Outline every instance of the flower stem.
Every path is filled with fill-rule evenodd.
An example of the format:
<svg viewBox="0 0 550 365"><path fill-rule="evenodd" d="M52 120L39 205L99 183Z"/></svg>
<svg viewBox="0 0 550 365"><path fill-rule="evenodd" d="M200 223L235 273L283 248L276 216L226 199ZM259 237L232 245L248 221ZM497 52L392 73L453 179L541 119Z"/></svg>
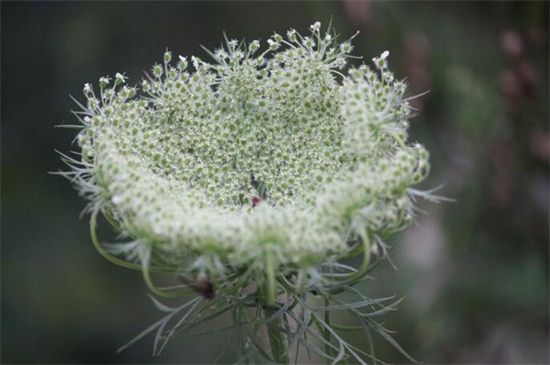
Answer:
<svg viewBox="0 0 550 365"><path fill-rule="evenodd" d="M266 301L269 306L273 306L276 301L276 286L275 269L273 261L273 256L271 251L266 251L265 256L265 263L266 267L265 267L267 279L266 296Z"/></svg>
<svg viewBox="0 0 550 365"><path fill-rule="evenodd" d="M267 324L267 328L271 350L273 356L273 360L278 364L288 364L289 362L287 343L285 334L282 330L283 326L283 322L281 318L276 318L271 321ZM270 306L264 306L265 313L265 317L268 318L275 315L278 309Z"/></svg>
<svg viewBox="0 0 550 365"><path fill-rule="evenodd" d="M271 319L267 324L267 328L273 360L279 364L289 364L288 351L286 337L283 331L283 321L281 317L277 317L277 311L278 309L276 305L277 295L276 281L275 266L273 260L273 256L272 252L268 250L265 255L265 265L267 280L265 289L264 289L266 305L264 307L265 319L270 318Z"/></svg>

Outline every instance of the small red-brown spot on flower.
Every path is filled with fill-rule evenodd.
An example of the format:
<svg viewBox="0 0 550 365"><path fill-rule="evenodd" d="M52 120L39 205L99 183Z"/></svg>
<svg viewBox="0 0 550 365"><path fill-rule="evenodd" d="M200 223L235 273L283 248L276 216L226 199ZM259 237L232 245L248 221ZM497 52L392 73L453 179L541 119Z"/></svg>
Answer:
<svg viewBox="0 0 550 365"><path fill-rule="evenodd" d="M205 279L198 279L193 286L196 291L206 299L213 299L215 296L215 292L214 287L211 282Z"/></svg>
<svg viewBox="0 0 550 365"><path fill-rule="evenodd" d="M253 208L257 206L261 201L261 198L260 197L255 195L255 196L252 197L252 206Z"/></svg>

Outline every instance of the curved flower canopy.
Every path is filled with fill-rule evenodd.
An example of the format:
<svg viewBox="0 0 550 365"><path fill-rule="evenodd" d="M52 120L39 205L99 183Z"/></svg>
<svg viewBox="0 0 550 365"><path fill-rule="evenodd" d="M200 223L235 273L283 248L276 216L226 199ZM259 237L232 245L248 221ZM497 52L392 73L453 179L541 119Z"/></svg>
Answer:
<svg viewBox="0 0 550 365"><path fill-rule="evenodd" d="M408 142L407 130L411 109L404 95L406 86L387 69L387 51L373 60L374 67L362 66L345 69L352 50L351 39L339 44L330 31L322 31L319 23L314 23L306 37L291 29L285 37L276 33L267 41L267 49L262 51L259 40L248 43L227 39L221 48L209 54L214 61L206 62L197 57L172 59L172 52L166 51L161 64L156 64L139 87L126 86L126 76L101 77L98 91L86 84L83 91L87 101L78 114L83 126L77 140L81 150L81 159L64 158L74 168L68 173L90 203L92 236L99 250L110 260L125 266L142 268L147 282L155 293L168 295L172 292L159 289L151 281L148 271L171 271L191 281L197 278L209 278L207 296L213 282L221 290L253 283L265 292L268 302L274 303L281 292L298 294L311 290L356 282L367 273L371 253L383 254L386 248L383 238L411 224L414 216L414 198L421 193L411 187L424 179L429 171L428 152L419 144ZM95 233L96 216L101 212L129 242L107 246L99 244ZM357 270L338 263L339 259L363 254L363 265Z"/></svg>

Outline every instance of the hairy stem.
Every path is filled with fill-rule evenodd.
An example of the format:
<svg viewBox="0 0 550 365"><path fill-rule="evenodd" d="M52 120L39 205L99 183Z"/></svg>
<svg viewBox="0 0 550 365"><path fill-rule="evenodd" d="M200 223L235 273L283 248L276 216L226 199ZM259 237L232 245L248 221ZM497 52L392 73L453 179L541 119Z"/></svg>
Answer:
<svg viewBox="0 0 550 365"><path fill-rule="evenodd" d="M288 351L286 337L283 331L283 321L281 317L270 320L267 324L267 328L273 360L277 363L282 364L289 364ZM277 310L276 302L277 298L276 278L275 269L272 252L268 250L265 255L266 283L264 290L264 299L266 303L264 309L265 319L276 316Z"/></svg>
<svg viewBox="0 0 550 365"><path fill-rule="evenodd" d="M273 256L271 251L267 251L265 255L265 267L267 280L266 291L266 300L269 306L274 306L276 299L276 286L275 269L273 261Z"/></svg>
<svg viewBox="0 0 550 365"><path fill-rule="evenodd" d="M283 331L283 322L282 318L277 318L272 320L267 324L267 328L271 350L272 355L275 362L279 364L288 364L289 362L287 342L286 337ZM264 309L265 317L269 318L275 315L277 311L277 308L270 306L265 306Z"/></svg>

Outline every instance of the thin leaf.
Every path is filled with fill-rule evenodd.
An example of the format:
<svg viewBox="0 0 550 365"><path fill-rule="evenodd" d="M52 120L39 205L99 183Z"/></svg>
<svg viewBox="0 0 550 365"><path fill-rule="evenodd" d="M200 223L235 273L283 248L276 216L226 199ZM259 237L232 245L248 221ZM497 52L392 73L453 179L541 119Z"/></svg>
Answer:
<svg viewBox="0 0 550 365"><path fill-rule="evenodd" d="M407 353L396 341L396 340L383 329L378 328L379 325L376 323L374 327L377 333L395 348L409 360L415 364L419 363ZM374 323L376 322L371 322Z"/></svg>

